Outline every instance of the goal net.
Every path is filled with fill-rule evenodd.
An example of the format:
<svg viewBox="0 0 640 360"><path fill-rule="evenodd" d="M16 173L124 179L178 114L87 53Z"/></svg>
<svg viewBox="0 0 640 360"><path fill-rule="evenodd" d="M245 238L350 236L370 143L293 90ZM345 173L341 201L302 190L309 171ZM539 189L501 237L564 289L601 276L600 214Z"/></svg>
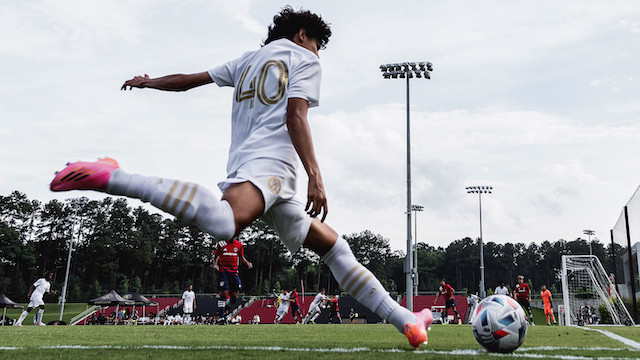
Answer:
<svg viewBox="0 0 640 360"><path fill-rule="evenodd" d="M562 255L562 279L565 325L581 325L598 324L602 318L610 319L613 324L624 325L634 325L633 320L622 300L597 257L592 255ZM607 314L600 314L601 307Z"/></svg>

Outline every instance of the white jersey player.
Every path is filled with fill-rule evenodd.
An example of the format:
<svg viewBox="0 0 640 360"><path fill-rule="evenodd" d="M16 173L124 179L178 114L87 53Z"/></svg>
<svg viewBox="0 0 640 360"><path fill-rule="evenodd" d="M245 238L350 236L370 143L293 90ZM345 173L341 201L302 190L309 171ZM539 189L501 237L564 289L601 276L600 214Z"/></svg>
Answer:
<svg viewBox="0 0 640 360"><path fill-rule="evenodd" d="M193 312L196 307L196 296L191 283L186 291L184 291L182 296L183 302L183 325L191 325L191 316Z"/></svg>
<svg viewBox="0 0 640 360"><path fill-rule="evenodd" d="M285 314L288 313L289 308L291 303L290 300L290 293L287 293L286 290L282 289L280 294L279 297L279 305L277 310L276 315L275 323L282 323L282 320Z"/></svg>
<svg viewBox="0 0 640 360"><path fill-rule="evenodd" d="M328 201L307 118L308 109L319 104L321 69L318 54L332 36L329 26L321 17L306 10L297 11L287 5L274 17L263 46L212 70L193 74L177 74L159 77L137 76L125 82L121 89L148 88L170 91L185 91L211 83L234 87L232 112L231 141L227 167L227 179L218 184L224 195L220 198L203 186L190 182L128 173L120 169L116 161L108 158L93 162L76 162L57 173L51 184L51 191L92 190L139 199L196 226L220 240L231 239L260 217L276 231L281 240L293 254L303 245L318 254L329 268L339 284L357 300L403 333L414 348L427 341L427 329L433 321L430 310L413 313L397 303L371 271L358 262L346 240L324 222L328 212ZM295 199L298 161L302 163L308 177L306 200ZM178 125L186 129L193 124L185 122Z"/></svg>
<svg viewBox="0 0 640 360"><path fill-rule="evenodd" d="M53 294L49 280L51 280L53 276L53 272L47 272L44 277L39 279L33 284L31 286L27 295L30 299L27 309L23 311L18 320L14 324L14 326L22 326L22 323L31 310L37 307L39 308L36 317L35 324L39 326L45 326L42 320L45 307L44 298L43 300L45 294Z"/></svg>
<svg viewBox="0 0 640 360"><path fill-rule="evenodd" d="M494 293L496 295L504 295L509 296L510 292L508 288L508 287L505 286L505 283L502 279L499 283L499 286L495 288Z"/></svg>
<svg viewBox="0 0 640 360"><path fill-rule="evenodd" d="M303 323L307 324L310 323L315 323L315 321L319 316L321 312L320 306L327 300L324 287L315 297L310 305L309 310L307 314L304 319Z"/></svg>

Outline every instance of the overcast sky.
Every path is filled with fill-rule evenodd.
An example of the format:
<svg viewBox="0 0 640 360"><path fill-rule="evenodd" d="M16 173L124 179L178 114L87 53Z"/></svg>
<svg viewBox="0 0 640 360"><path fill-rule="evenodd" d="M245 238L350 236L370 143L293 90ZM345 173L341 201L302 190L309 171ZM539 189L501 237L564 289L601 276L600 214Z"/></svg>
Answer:
<svg viewBox="0 0 640 360"><path fill-rule="evenodd" d="M539 1L402 1L293 1L288 4L317 12L332 25L333 35L326 50L320 52L323 74L320 107L309 110L309 118L330 204L327 222L339 232L348 234L368 230L389 238L393 249L406 249L406 82L382 79L379 64L409 61L431 61L434 68L431 80L411 79L411 119L413 203L426 207L418 216L418 241L445 247L453 240L479 236L478 196L465 193L466 186L491 185L495 191L481 198L484 241L529 243L583 237L583 229L593 229L602 242L610 242L609 231L640 183L640 5L637 1L577 2ZM224 178L230 135L231 89L210 85L179 94L148 90L119 91L123 82L137 74L159 75L202 72L259 47L273 16L287 1L119 1L5 1L0 4L0 166L0 196L17 190L43 202L84 195L95 200L105 196L99 193L52 193L47 189L54 173L70 161L114 157L125 171L197 182L220 194L216 184ZM306 195L306 176L301 176L299 197Z"/></svg>

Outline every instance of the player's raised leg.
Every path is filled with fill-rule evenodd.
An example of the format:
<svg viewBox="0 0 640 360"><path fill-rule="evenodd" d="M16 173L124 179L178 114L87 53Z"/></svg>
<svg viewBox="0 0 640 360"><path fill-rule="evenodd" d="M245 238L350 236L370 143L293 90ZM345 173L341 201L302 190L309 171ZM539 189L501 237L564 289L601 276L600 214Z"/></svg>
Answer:
<svg viewBox="0 0 640 360"><path fill-rule="evenodd" d="M401 332L405 334L413 347L417 348L423 343L427 343L427 330L431 325L433 318L430 310L426 308L419 312L413 313L400 305L391 298L375 275L357 261L345 239L341 237L326 224L314 218L304 245L321 255L324 262L328 265L339 284L361 303L392 324Z"/></svg>
<svg viewBox="0 0 640 360"><path fill-rule="evenodd" d="M218 239L228 239L233 237L237 228L233 210L228 201L219 199L209 190L196 184L177 180L173 180L127 173L121 170L115 160L108 158L92 162L78 162L69 164L61 171L57 173L50 186L52 191L87 190L92 190L139 199L145 202L149 202L160 209L173 215L182 220L195 224Z"/></svg>

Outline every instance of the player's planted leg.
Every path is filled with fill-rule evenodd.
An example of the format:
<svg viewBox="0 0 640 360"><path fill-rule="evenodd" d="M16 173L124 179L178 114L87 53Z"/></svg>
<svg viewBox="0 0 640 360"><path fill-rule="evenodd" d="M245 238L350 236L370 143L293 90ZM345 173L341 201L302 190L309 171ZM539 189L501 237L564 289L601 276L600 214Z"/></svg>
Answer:
<svg viewBox="0 0 640 360"><path fill-rule="evenodd" d="M401 332L405 334L413 347L417 348L423 343L427 342L427 330L433 321L433 317L429 309L424 309L420 312L414 313L401 306L391 298L378 279L367 269L357 261L348 244L341 236L336 241L328 252L322 256L323 261L328 265L339 284L361 303L392 324Z"/></svg>

